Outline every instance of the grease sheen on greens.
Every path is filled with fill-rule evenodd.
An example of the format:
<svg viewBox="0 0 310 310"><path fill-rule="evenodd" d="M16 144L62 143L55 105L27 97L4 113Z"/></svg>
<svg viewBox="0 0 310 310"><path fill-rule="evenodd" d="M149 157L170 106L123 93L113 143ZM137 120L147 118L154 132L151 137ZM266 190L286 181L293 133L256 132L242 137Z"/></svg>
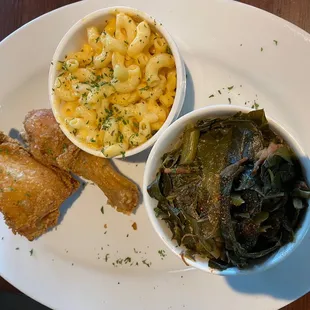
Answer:
<svg viewBox="0 0 310 310"><path fill-rule="evenodd" d="M310 197L310 191L304 180L299 160L284 140L271 130L263 110L257 110L246 114L241 112L229 117L200 120L195 124L187 125L181 138L173 150L163 156L162 165L155 180L148 187L148 194L157 200L156 215L167 223L175 240L187 250L183 253L187 258L195 260L196 254L209 259L209 267L222 270L229 267L248 268L264 259L284 245L294 240L294 234L308 205L307 201Z"/></svg>

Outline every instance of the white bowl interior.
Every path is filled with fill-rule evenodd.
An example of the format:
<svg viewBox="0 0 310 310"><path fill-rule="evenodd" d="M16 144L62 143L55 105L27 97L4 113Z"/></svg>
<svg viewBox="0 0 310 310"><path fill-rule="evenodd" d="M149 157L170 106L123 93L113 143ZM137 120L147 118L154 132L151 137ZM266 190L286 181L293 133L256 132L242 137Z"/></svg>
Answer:
<svg viewBox="0 0 310 310"><path fill-rule="evenodd" d="M167 151L171 150L171 148L182 133L187 123L191 122L195 122L203 118L213 117L228 116L240 111L247 113L252 110L248 108L229 105L222 105L220 106L211 106L196 110L182 117L172 124L158 140L155 144L148 158L145 170L143 184L143 194L145 206L150 220L155 230L164 242L174 253L180 257L181 253L186 248L178 247L175 240L171 240L172 234L166 223L155 216L154 209L157 205L157 201L149 196L147 192L147 186L154 180L160 166L162 157ZM308 230L310 222L310 213L308 209L300 227L295 234L295 241L282 247L261 264L258 264L249 269L241 270L237 268L229 268L222 271L211 269L208 265L208 260L198 257L194 261L184 258L188 264L202 270L221 275L233 275L248 274L263 271L277 264L294 251L301 242ZM272 119L268 118L269 123L272 129L282 137L286 141L299 157L301 164L305 170L304 173L307 178L310 174L310 169L308 159L306 155L296 141L285 129Z"/></svg>
<svg viewBox="0 0 310 310"><path fill-rule="evenodd" d="M132 156L145 150L152 146L158 138L173 121L177 119L182 108L184 102L186 87L186 76L184 63L177 47L171 36L158 20L152 18L147 14L136 9L125 7L110 7L93 12L77 22L65 35L59 44L54 54L49 73L49 86L48 84L50 102L55 117L65 135L76 145L83 150L96 156L104 157L102 152L88 147L84 144L78 141L74 135L61 123L58 111L55 102L57 102L53 91L52 90L57 74L56 65L59 60L63 60L67 53L79 50L81 47L87 40L86 28L90 26L95 26L102 30L106 24L108 20L114 17L116 12L123 12L132 16L146 20L150 26L156 29L156 31L160 32L167 41L169 45L175 60L177 75L177 88L174 103L170 112L164 124L156 134L143 144L126 152L126 157ZM119 158L123 156L117 156L114 158Z"/></svg>

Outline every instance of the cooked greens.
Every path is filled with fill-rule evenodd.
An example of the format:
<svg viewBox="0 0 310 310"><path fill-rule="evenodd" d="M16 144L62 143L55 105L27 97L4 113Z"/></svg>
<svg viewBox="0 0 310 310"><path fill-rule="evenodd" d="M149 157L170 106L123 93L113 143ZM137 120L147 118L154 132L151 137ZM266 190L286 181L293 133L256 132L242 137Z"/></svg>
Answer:
<svg viewBox="0 0 310 310"><path fill-rule="evenodd" d="M246 114L241 112L229 117L200 120L195 124L187 125L181 138L172 151L163 156L161 168L154 181L148 188L149 195L157 200L156 215L168 224L175 240L187 249L183 255L192 260L197 255L208 258L210 267L222 270L230 267L249 268L294 239L294 232L298 227L310 197L310 191L304 180L300 164L297 157L285 141L271 130L263 110L257 110Z"/></svg>

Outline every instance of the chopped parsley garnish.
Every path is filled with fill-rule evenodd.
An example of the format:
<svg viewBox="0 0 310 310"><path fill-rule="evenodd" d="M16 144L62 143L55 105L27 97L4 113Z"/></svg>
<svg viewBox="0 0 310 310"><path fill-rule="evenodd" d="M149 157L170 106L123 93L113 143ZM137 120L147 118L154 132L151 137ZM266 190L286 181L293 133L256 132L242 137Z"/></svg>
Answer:
<svg viewBox="0 0 310 310"><path fill-rule="evenodd" d="M119 135L119 142L122 143L124 138L123 134L121 132Z"/></svg>
<svg viewBox="0 0 310 310"><path fill-rule="evenodd" d="M145 87L139 89L139 91L147 91L150 87L149 86L145 86Z"/></svg>
<svg viewBox="0 0 310 310"><path fill-rule="evenodd" d="M254 103L251 107L251 108L256 110L257 109L259 108L259 105L255 100Z"/></svg>
<svg viewBox="0 0 310 310"><path fill-rule="evenodd" d="M107 156L105 153L105 149L103 148L102 147L101 152L106 158Z"/></svg>
<svg viewBox="0 0 310 310"><path fill-rule="evenodd" d="M63 146L63 152L66 151L68 146L66 146L68 145L64 143Z"/></svg>
<svg viewBox="0 0 310 310"><path fill-rule="evenodd" d="M64 71L68 71L68 69L66 63L63 63L62 67L61 67ZM59 76L60 76L60 75L59 74Z"/></svg>
<svg viewBox="0 0 310 310"><path fill-rule="evenodd" d="M160 255L162 260L163 260L163 258L167 256L167 253L166 255L165 250L158 250L158 254Z"/></svg>
<svg viewBox="0 0 310 310"><path fill-rule="evenodd" d="M105 111L107 114L106 118L108 118L112 116L113 115L113 111L108 109L105 109Z"/></svg>
<svg viewBox="0 0 310 310"><path fill-rule="evenodd" d="M231 104L231 98L228 98L229 104Z"/></svg>
<svg viewBox="0 0 310 310"><path fill-rule="evenodd" d="M125 157L125 152L123 150L121 153L123 160Z"/></svg>
<svg viewBox="0 0 310 310"><path fill-rule="evenodd" d="M151 265L151 262L148 263L146 259L142 260L142 263L146 265L148 267L152 266Z"/></svg>
<svg viewBox="0 0 310 310"><path fill-rule="evenodd" d="M95 143L97 141L94 139L92 137L90 141L93 143Z"/></svg>
<svg viewBox="0 0 310 310"><path fill-rule="evenodd" d="M235 86L231 86L226 88L229 90L232 90L234 87Z"/></svg>
<svg viewBox="0 0 310 310"><path fill-rule="evenodd" d="M106 130L110 128L112 124L111 123L109 119L105 119L103 123L102 124L101 128L102 130Z"/></svg>
<svg viewBox="0 0 310 310"><path fill-rule="evenodd" d="M100 35L99 37L97 37L95 41L96 41L97 44L100 38Z"/></svg>
<svg viewBox="0 0 310 310"><path fill-rule="evenodd" d="M123 261L124 260L120 258L116 260L116 264L118 264L122 265Z"/></svg>
<svg viewBox="0 0 310 310"><path fill-rule="evenodd" d="M213 98L214 96L214 94L213 94L209 96L209 98Z"/></svg>
<svg viewBox="0 0 310 310"><path fill-rule="evenodd" d="M131 262L133 260L129 257L126 257L124 260L125 265L126 264Z"/></svg>
<svg viewBox="0 0 310 310"><path fill-rule="evenodd" d="M222 94L220 90L217 91L219 92L217 93Z"/></svg>
<svg viewBox="0 0 310 310"><path fill-rule="evenodd" d="M32 248L29 252L30 252L30 256L33 256L33 252L34 252Z"/></svg>
<svg viewBox="0 0 310 310"><path fill-rule="evenodd" d="M104 207L102 206L100 210L103 215L104 213Z"/></svg>
<svg viewBox="0 0 310 310"><path fill-rule="evenodd" d="M172 52L169 46L167 46L166 51L166 53L170 54L171 56L172 54Z"/></svg>
<svg viewBox="0 0 310 310"><path fill-rule="evenodd" d="M278 41L277 40L273 40L273 42L276 44L274 45L278 45Z"/></svg>
<svg viewBox="0 0 310 310"><path fill-rule="evenodd" d="M261 52L264 50L262 46L260 50L261 50Z"/></svg>

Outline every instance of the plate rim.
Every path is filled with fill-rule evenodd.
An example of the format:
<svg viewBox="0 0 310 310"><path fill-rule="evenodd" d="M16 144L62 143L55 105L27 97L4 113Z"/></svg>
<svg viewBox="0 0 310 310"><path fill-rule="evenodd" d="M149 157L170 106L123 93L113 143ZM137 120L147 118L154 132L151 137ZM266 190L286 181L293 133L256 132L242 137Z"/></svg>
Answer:
<svg viewBox="0 0 310 310"><path fill-rule="evenodd" d="M235 1L225 0L210 0L210 1L219 3L223 2L227 2L227 5L233 5L237 6L238 5L246 7L254 12L259 12L259 14L267 15L275 21L280 22L284 25L290 26L290 29L307 37L308 37L310 41L310 34L306 31L291 22L269 12L251 5ZM10 43L10 40L18 33L27 29L30 25L34 24L40 20L52 15L56 14L60 11L72 6L81 6L85 5L85 2L91 2L91 0L86 0L84 1L79 1L74 3L68 4L51 11L39 16L32 20L26 23L11 33L3 39L0 43L0 48L5 45ZM28 290L24 290L24 288L21 290L19 285L14 284L7 279L6 276L1 273L0 272L0 276L4 278L8 282L26 295L38 302L52 309L51 305L45 302L46 301L41 301L41 297L34 297L32 293L28 293ZM300 298L307 293L306 293L298 297ZM289 303L293 302L289 299ZM287 301L284 302L288 305Z"/></svg>

